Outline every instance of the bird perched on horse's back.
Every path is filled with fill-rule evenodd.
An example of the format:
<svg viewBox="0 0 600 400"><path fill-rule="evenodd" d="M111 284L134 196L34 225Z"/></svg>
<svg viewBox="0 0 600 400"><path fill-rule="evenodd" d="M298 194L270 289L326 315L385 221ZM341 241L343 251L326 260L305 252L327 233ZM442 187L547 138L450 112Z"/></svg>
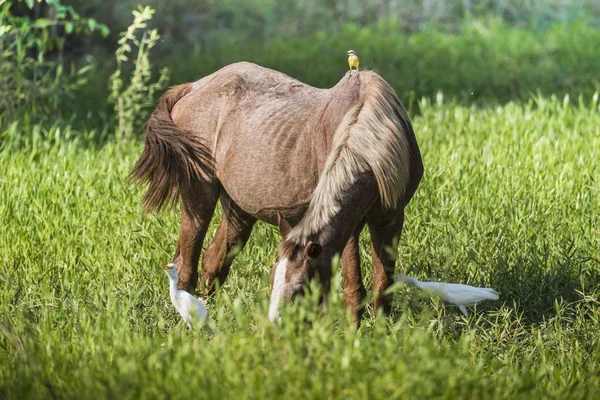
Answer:
<svg viewBox="0 0 600 400"><path fill-rule="evenodd" d="M359 69L359 65L360 61L359 57L356 54L354 50L348 50L347 53L348 57L348 61L350 69L351 72L353 68L353 66L357 70Z"/></svg>
<svg viewBox="0 0 600 400"><path fill-rule="evenodd" d="M498 292L491 288L481 288L463 284L459 284L440 282L425 282L409 277L404 274L397 274L394 281L400 281L408 284L412 284L422 290L432 292L438 295L448 302L458 305L462 313L466 316L468 316L467 306L470 306L482 301L489 300L498 300L499 296Z"/></svg>

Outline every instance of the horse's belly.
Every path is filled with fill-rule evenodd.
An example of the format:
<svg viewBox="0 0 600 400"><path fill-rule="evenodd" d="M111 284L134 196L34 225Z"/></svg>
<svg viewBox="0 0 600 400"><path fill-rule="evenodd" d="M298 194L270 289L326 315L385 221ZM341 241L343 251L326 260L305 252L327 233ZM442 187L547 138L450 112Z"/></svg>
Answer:
<svg viewBox="0 0 600 400"><path fill-rule="evenodd" d="M225 176L219 178L224 189L228 196L243 210L249 214L263 221L273 224L277 224L277 212L281 213L293 223L299 221L306 210L312 194L316 185L294 184L288 180L283 186L280 180L278 185L275 181L269 183L264 181L265 176L258 177L253 175L249 175L239 180Z"/></svg>
<svg viewBox="0 0 600 400"><path fill-rule="evenodd" d="M227 195L243 210L261 220L273 224L277 224L277 212L281 212L287 219L294 223L300 220L308 205L318 180L318 173L311 173L311 168L307 168L303 171L287 168L276 168L276 165L269 163L263 166L263 161L257 159L251 160L244 160L244 156L237 160L230 160L218 167L218 177Z"/></svg>

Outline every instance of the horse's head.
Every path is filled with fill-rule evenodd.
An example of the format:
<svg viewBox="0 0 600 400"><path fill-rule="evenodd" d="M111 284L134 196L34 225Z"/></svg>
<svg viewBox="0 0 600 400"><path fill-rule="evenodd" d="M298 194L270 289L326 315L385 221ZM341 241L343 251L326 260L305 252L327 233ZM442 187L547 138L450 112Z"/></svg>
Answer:
<svg viewBox="0 0 600 400"><path fill-rule="evenodd" d="M271 273L272 292L268 315L270 321L273 322L279 317L279 308L281 303L285 301L291 301L297 295L302 293L306 284L312 279L318 276L324 284L331 273L331 258L327 258L323 251L323 247L318 243L310 241L303 245L297 244L285 239L292 228L287 221L278 214L278 221L279 227L283 240L279 247L280 259L273 267Z"/></svg>

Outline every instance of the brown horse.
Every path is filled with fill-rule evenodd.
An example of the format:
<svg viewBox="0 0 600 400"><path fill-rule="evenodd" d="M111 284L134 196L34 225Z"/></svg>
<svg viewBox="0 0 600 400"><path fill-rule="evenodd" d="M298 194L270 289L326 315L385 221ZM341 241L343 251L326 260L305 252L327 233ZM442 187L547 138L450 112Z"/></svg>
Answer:
<svg viewBox="0 0 600 400"><path fill-rule="evenodd" d="M214 290L216 281L225 282L234 256L243 248L257 219L276 224L285 238L280 247L281 259L273 271L274 285L269 312L270 319L278 318L280 302L301 291L307 279L318 275L325 289L329 287L332 255L341 253L345 306L357 324L366 292L362 282L357 238L366 223L372 235L374 308L390 309L390 299L382 294L392 282L394 259L386 250L401 233L405 208L419 184L423 170L420 154L408 116L392 88L377 73L366 71L345 77L331 89L312 88L279 72L248 63L236 63L228 66L196 82L176 86L164 94L147 123L145 148L131 175L140 182L150 182L144 201L146 210L153 210L181 199L181 232L174 261L179 271L179 288L194 291L198 278L197 268L204 237L217 202L222 201L223 217L215 237L203 255L201 289L206 295Z"/></svg>

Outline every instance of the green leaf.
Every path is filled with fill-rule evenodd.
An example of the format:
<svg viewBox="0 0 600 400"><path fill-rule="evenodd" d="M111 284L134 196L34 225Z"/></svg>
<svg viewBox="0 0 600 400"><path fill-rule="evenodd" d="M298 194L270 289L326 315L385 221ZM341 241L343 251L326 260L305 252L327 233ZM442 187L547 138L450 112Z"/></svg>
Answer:
<svg viewBox="0 0 600 400"><path fill-rule="evenodd" d="M81 75L86 73L92 69L93 67L93 65L87 65L77 70L77 75Z"/></svg>
<svg viewBox="0 0 600 400"><path fill-rule="evenodd" d="M75 10L74 8L69 6L68 9L69 12L74 20L80 20L81 17L80 16Z"/></svg>
<svg viewBox="0 0 600 400"><path fill-rule="evenodd" d="M61 7L58 8L56 12L56 18L60 20L65 19L66 17L66 8L61 6Z"/></svg>
<svg viewBox="0 0 600 400"><path fill-rule="evenodd" d="M108 36L110 33L110 29L105 25L101 25L100 27L101 33L104 38L108 37Z"/></svg>
<svg viewBox="0 0 600 400"><path fill-rule="evenodd" d="M87 22L88 26L90 30L90 31L94 31L96 28L97 24L95 20L96 19L90 18Z"/></svg>
<svg viewBox="0 0 600 400"><path fill-rule="evenodd" d="M68 20L65 24L65 32L68 34L72 33L73 29L73 23L69 21Z"/></svg>
<svg viewBox="0 0 600 400"><path fill-rule="evenodd" d="M12 26L10 25L0 25L0 37L4 35L6 33L10 32L10 31L12 28Z"/></svg>
<svg viewBox="0 0 600 400"><path fill-rule="evenodd" d="M35 27L40 28L45 28L51 25L52 25L52 21L49 19L45 18L41 18L36 20L35 19L34 25Z"/></svg>

